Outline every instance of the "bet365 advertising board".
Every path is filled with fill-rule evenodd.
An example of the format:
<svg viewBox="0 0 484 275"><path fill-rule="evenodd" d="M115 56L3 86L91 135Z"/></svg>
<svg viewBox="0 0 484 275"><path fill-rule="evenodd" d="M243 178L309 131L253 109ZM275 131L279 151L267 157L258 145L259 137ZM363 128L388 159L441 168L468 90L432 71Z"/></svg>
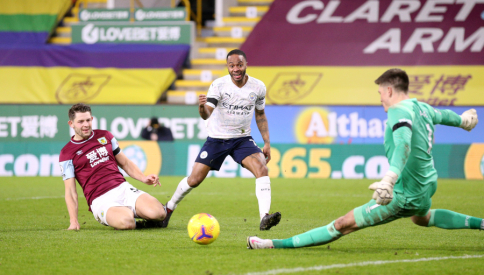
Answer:
<svg viewBox="0 0 484 275"><path fill-rule="evenodd" d="M268 164L270 176L274 178L380 178L389 167L382 144L386 115L381 107L341 107L267 106L266 109L271 137L272 159ZM198 115L197 108L193 106L110 106L92 105L94 118L93 129L108 129L119 141L124 153L138 165L145 173L180 176L189 175L195 159L207 135L205 123ZM58 158L59 152L73 134L67 124L68 105L2 105L0 109L0 176L59 176ZM483 179L484 167L484 128L480 124L470 133L458 128L439 126L436 129L433 151L435 165L441 178L458 178ZM139 140L141 131L147 125L151 117L157 117L166 127L170 128L175 139L174 143ZM229 156L220 171L209 174L215 177L252 177L251 173L237 165ZM255 122L252 122L252 135L262 148L262 141ZM460 113L469 107L453 107L454 112ZM479 116L484 113L484 107L476 107Z"/></svg>
<svg viewBox="0 0 484 275"><path fill-rule="evenodd" d="M375 179L383 177L389 167L387 159L382 145L368 144L305 145L301 144L272 144L271 149L272 158L268 165L270 178L278 178L355 179L370 178ZM203 144L202 142L179 142L131 141L120 141L120 146L125 154L145 173L154 173L163 176L185 176L190 174L194 162ZM58 162L59 152L67 142L10 142L0 144L0 176L61 176ZM433 153L435 166L441 178L455 178L484 179L484 143L469 145L454 145L434 144ZM251 173L236 163L231 157L227 157L219 172L211 171L208 177L254 177Z"/></svg>

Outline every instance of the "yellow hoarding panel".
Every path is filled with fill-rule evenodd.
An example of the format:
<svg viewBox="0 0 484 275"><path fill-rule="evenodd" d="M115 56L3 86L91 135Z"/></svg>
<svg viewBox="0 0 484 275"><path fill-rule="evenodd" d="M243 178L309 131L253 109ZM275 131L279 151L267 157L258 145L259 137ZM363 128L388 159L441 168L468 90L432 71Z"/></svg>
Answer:
<svg viewBox="0 0 484 275"><path fill-rule="evenodd" d="M249 67L246 73L264 82L267 88L266 103L271 104L294 105L380 105L380 99L378 93L378 86L373 82L390 67L306 67ZM404 66L398 67L406 71L410 80L409 93L410 97L415 98L435 106L449 106L484 105L484 66Z"/></svg>
<svg viewBox="0 0 484 275"><path fill-rule="evenodd" d="M473 179L480 180L484 179L483 174L484 176L484 143L474 143L470 145L465 158L464 168L465 174L466 179Z"/></svg>
<svg viewBox="0 0 484 275"><path fill-rule="evenodd" d="M162 153L158 144L156 141L119 141L119 145L122 150L127 157L136 164L139 169L146 175L152 174L159 175L162 165Z"/></svg>
<svg viewBox="0 0 484 275"><path fill-rule="evenodd" d="M81 102L93 104L155 104L162 93L169 87L176 77L175 73L171 68L165 69L124 69L110 68L98 69L94 68L42 67L0 67L0 103L41 104L71 104Z"/></svg>
<svg viewBox="0 0 484 275"><path fill-rule="evenodd" d="M37 15L42 14L57 15L61 10L63 15L72 4L72 0L23 0L19 1L9 0L0 0L0 14L22 14Z"/></svg>

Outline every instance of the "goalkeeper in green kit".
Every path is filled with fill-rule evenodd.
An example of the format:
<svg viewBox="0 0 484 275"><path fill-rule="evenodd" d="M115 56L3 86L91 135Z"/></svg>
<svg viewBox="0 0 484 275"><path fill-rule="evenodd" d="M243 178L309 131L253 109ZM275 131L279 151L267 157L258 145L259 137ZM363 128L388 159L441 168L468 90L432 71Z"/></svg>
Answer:
<svg viewBox="0 0 484 275"><path fill-rule="evenodd" d="M470 131L475 127L478 121L476 111L472 109L465 111L461 116L450 110L438 110L425 103L409 98L408 93L409 79L405 71L398 69L389 69L374 82L379 85L378 91L380 95L382 104L388 116L384 139L385 152L390 164L389 170L381 181L370 184L369 189L374 190L372 200L366 204L352 210L344 216L339 218L327 225L284 240L261 239L257 237L247 237L247 244L249 249L278 248L295 248L322 245L329 243L355 231L371 226L381 225L402 218L410 217L416 225L428 227L434 226L445 229L484 229L484 223L483 219L470 216L443 209L430 209L433 196L437 188L437 172L434 167L431 153L434 130L434 125L439 124L457 127Z"/></svg>

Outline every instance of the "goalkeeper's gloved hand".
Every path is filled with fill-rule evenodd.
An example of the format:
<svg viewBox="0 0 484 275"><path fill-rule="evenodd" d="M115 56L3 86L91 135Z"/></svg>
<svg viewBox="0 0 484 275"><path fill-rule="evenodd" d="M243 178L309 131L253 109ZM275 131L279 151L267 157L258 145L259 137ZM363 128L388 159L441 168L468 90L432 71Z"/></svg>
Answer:
<svg viewBox="0 0 484 275"><path fill-rule="evenodd" d="M369 189L376 191L374 192L372 198L377 201L375 202L378 204L382 205L386 205L390 203L393 198L393 188L398 178L397 174L391 171L388 171L381 181L377 182L375 182L369 186Z"/></svg>
<svg viewBox="0 0 484 275"><path fill-rule="evenodd" d="M462 128L468 131L470 131L475 127L478 122L478 119L477 114L475 109L470 109L461 114L460 117L462 118L462 122L460 126Z"/></svg>

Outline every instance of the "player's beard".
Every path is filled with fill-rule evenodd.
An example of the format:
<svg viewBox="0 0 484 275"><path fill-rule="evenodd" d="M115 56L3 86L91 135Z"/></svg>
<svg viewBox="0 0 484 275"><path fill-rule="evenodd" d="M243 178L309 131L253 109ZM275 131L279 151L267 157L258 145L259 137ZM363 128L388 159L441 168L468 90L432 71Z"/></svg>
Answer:
<svg viewBox="0 0 484 275"><path fill-rule="evenodd" d="M234 78L234 74L229 72L229 73L231 76L234 82L239 82L243 83L244 79L245 79L246 71L245 69L244 72L243 70L240 74L241 76L240 80L237 80Z"/></svg>
<svg viewBox="0 0 484 275"><path fill-rule="evenodd" d="M82 128L76 128L74 129L77 135L81 137L82 139L86 139L89 138L92 132L92 128L90 126L86 134L84 134L83 130L82 132Z"/></svg>

